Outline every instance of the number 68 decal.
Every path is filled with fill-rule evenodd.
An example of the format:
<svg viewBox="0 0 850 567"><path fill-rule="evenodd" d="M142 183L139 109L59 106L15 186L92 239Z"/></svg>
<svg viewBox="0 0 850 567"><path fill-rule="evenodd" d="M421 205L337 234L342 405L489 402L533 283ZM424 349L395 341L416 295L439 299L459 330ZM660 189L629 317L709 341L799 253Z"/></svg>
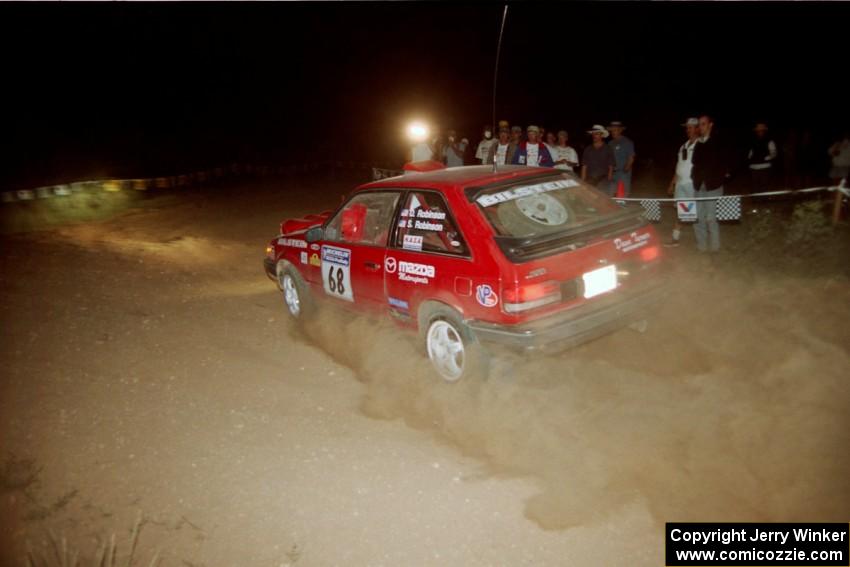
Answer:
<svg viewBox="0 0 850 567"><path fill-rule="evenodd" d="M321 269L324 292L330 296L350 301L354 301L350 272L350 261L351 251L347 249L339 248L331 246L322 246L322 256Z"/></svg>

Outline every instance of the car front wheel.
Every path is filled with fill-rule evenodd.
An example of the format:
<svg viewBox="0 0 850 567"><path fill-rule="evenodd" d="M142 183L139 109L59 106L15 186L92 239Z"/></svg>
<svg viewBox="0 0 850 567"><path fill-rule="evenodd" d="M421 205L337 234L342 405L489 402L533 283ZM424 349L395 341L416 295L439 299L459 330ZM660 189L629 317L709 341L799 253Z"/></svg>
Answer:
<svg viewBox="0 0 850 567"><path fill-rule="evenodd" d="M278 285L283 294L283 298L288 312L293 319L302 320L310 313L312 306L311 300L305 285L301 277L294 268L285 264L280 262L277 268Z"/></svg>

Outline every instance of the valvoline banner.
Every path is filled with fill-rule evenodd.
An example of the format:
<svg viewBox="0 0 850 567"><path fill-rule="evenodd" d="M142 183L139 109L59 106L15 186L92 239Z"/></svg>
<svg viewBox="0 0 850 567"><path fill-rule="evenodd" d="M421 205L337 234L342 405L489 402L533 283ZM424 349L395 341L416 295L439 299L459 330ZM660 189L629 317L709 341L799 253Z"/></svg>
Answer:
<svg viewBox="0 0 850 567"><path fill-rule="evenodd" d="M683 222L692 222L697 220L697 212L696 201L689 200L687 201L677 201L676 204L678 219Z"/></svg>

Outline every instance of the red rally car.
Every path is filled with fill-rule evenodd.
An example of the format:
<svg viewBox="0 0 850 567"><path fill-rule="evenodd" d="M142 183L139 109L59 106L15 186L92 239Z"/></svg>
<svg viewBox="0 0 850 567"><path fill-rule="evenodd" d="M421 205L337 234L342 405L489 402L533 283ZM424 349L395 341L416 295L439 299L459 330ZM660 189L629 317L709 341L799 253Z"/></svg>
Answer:
<svg viewBox="0 0 850 567"><path fill-rule="evenodd" d="M448 382L486 373L488 344L527 350L553 350L581 343L626 325L644 321L650 306L661 298L663 287L658 273L661 250L656 232L644 219L641 208L623 207L570 173L546 168L476 166L417 171L417 164L408 164L405 175L370 183L357 188L336 211L282 222L279 235L269 243L264 264L267 275L279 284L289 314L296 319L309 317L319 298L362 312L385 314L419 332L424 348L436 371Z"/></svg>

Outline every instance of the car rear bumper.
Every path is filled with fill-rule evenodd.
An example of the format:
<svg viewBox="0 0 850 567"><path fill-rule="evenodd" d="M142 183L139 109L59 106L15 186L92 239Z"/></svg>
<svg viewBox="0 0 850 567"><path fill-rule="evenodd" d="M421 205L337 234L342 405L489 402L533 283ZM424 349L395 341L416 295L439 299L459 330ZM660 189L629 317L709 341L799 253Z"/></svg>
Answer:
<svg viewBox="0 0 850 567"><path fill-rule="evenodd" d="M275 262L269 258L264 258L263 262L266 275L273 281L277 281L276 266Z"/></svg>
<svg viewBox="0 0 850 567"><path fill-rule="evenodd" d="M653 306L657 305L664 297L667 287L663 281L652 285L630 290L623 290L584 305L531 322L513 326L499 325L478 321L467 321L468 327L479 341L526 351L540 351L553 352L581 344L648 317Z"/></svg>

